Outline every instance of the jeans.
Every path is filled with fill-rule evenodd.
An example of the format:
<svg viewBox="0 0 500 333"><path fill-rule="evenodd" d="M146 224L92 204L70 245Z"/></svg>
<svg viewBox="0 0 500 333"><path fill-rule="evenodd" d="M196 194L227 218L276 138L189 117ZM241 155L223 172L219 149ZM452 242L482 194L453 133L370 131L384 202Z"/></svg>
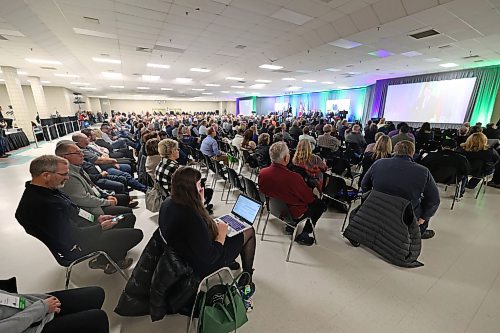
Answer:
<svg viewBox="0 0 500 333"><path fill-rule="evenodd" d="M136 190L138 190L142 192L146 192L147 188L147 186L141 183L134 178L128 173L120 169L120 170L114 168L110 168L105 171L107 171L109 175L116 176L124 177L126 180L127 185Z"/></svg>
<svg viewBox="0 0 500 333"><path fill-rule="evenodd" d="M108 171L109 174L109 170L113 169L121 171L127 173L131 175L132 174L132 170L130 165L126 164L118 164L119 168L118 170L113 164L107 164L105 165L100 165L100 167L104 170Z"/></svg>
<svg viewBox="0 0 500 333"><path fill-rule="evenodd" d="M47 323L41 331L43 333L61 333L65 332L80 333L92 332L95 333L109 333L109 324L107 315L101 308L103 304L105 296L104 290L99 287L86 287L74 289L49 292L48 294L57 298L61 303L61 312L55 315L53 320Z"/></svg>
<svg viewBox="0 0 500 333"><path fill-rule="evenodd" d="M95 184L101 188L107 190L113 191L116 193L125 193L125 190L126 182L125 178L117 176L110 176L110 177L102 178L96 181ZM112 180L112 178L111 177L116 177L116 179L118 179L122 178L124 182L120 181Z"/></svg>

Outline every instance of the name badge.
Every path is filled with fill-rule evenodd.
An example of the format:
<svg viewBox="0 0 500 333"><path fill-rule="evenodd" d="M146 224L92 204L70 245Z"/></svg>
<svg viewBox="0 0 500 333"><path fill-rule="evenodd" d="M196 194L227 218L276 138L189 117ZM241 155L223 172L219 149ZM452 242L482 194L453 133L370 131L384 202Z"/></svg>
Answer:
<svg viewBox="0 0 500 333"><path fill-rule="evenodd" d="M101 194L98 189L94 186L93 185L92 190L95 196L100 197L101 197Z"/></svg>
<svg viewBox="0 0 500 333"><path fill-rule="evenodd" d="M0 293L0 305L6 306L22 310L26 307L26 298Z"/></svg>
<svg viewBox="0 0 500 333"><path fill-rule="evenodd" d="M92 223L95 221L95 216L92 214L80 208L79 210L79 214L78 215L83 218L87 220Z"/></svg>

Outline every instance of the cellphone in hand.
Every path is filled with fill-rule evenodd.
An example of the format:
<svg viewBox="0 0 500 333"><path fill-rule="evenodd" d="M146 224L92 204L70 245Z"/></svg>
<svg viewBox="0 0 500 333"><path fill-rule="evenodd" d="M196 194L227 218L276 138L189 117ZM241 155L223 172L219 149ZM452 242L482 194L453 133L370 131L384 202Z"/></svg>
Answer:
<svg viewBox="0 0 500 333"><path fill-rule="evenodd" d="M112 217L112 222L117 222L124 218L124 217L123 213L122 215L119 215L113 218Z"/></svg>

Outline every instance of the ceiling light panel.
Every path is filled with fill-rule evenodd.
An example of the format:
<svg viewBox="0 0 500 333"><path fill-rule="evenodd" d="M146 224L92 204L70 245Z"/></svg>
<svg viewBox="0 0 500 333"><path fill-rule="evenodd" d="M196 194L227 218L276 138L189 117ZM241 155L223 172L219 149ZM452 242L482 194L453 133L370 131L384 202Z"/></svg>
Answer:
<svg viewBox="0 0 500 333"><path fill-rule="evenodd" d="M211 72L211 70L206 68L190 68L190 71L194 72L198 72L205 73Z"/></svg>
<svg viewBox="0 0 500 333"><path fill-rule="evenodd" d="M342 71L340 69L334 68L328 68L324 70L327 70L325 71L335 72Z"/></svg>
<svg viewBox="0 0 500 333"><path fill-rule="evenodd" d="M115 34L108 33L97 31L85 29L75 28L73 28L73 31L77 34L95 37L105 38L112 39L118 39L117 35Z"/></svg>
<svg viewBox="0 0 500 333"><path fill-rule="evenodd" d="M307 83L314 83L317 81L315 80L310 79L301 80L304 82Z"/></svg>
<svg viewBox="0 0 500 333"><path fill-rule="evenodd" d="M148 90L151 88L143 86L138 86L140 87L136 87L136 89L141 90Z"/></svg>
<svg viewBox="0 0 500 333"><path fill-rule="evenodd" d="M190 90L197 91L205 91L205 89L203 88L193 88Z"/></svg>
<svg viewBox="0 0 500 333"><path fill-rule="evenodd" d="M376 51L370 52L367 54L381 58L385 58L393 55L395 53L382 49Z"/></svg>
<svg viewBox="0 0 500 333"><path fill-rule="evenodd" d="M244 80L244 78L238 77L227 77L224 79L229 80L236 81L240 81Z"/></svg>
<svg viewBox="0 0 500 333"><path fill-rule="evenodd" d="M116 64L121 64L121 60L117 59L103 58L96 57L92 57L92 60L95 62L103 63Z"/></svg>
<svg viewBox="0 0 500 333"><path fill-rule="evenodd" d="M57 74L53 74L58 77L73 78L78 78L81 76L74 74L69 74L59 73L55 73Z"/></svg>
<svg viewBox="0 0 500 333"><path fill-rule="evenodd" d="M215 84L207 83L209 84L205 84L205 86L210 87L218 87L221 85L219 84Z"/></svg>
<svg viewBox="0 0 500 333"><path fill-rule="evenodd" d="M407 52L401 53L402 56L409 57L413 57L423 55L422 53L415 51L411 51Z"/></svg>
<svg viewBox="0 0 500 333"><path fill-rule="evenodd" d="M286 88L286 90L291 91L298 90L302 89L302 87L296 86L293 86Z"/></svg>
<svg viewBox="0 0 500 333"><path fill-rule="evenodd" d="M142 79L146 81L156 81L160 80L160 76L152 75L142 75Z"/></svg>
<svg viewBox="0 0 500 333"><path fill-rule="evenodd" d="M78 86L90 86L90 83L82 82L70 82L70 84Z"/></svg>
<svg viewBox="0 0 500 333"><path fill-rule="evenodd" d="M338 40L328 43L330 45L335 46L346 49L350 49L363 45L363 44L357 42L344 39L338 39Z"/></svg>
<svg viewBox="0 0 500 333"><path fill-rule="evenodd" d="M123 85L111 85L110 88L122 89L125 88Z"/></svg>
<svg viewBox="0 0 500 333"><path fill-rule="evenodd" d="M294 78L289 77L285 78L282 78L283 81L293 81L297 80Z"/></svg>
<svg viewBox="0 0 500 333"><path fill-rule="evenodd" d="M174 89L170 88L162 88L159 90L166 91L171 91Z"/></svg>
<svg viewBox="0 0 500 333"><path fill-rule="evenodd" d="M445 64L440 64L441 67L447 68L458 67L459 65L455 63L443 63Z"/></svg>
<svg viewBox="0 0 500 333"><path fill-rule="evenodd" d="M255 80L255 82L262 83L269 83L273 82L270 80L262 79L259 79Z"/></svg>
<svg viewBox="0 0 500 333"><path fill-rule="evenodd" d="M259 68L273 70L278 70L283 68L283 66L268 64L262 64L264 65L260 65Z"/></svg>
<svg viewBox="0 0 500 333"><path fill-rule="evenodd" d="M39 59L29 58L25 58L26 61L31 63L40 64L46 64L57 65L61 65L63 64L59 61L51 60Z"/></svg>
<svg viewBox="0 0 500 333"><path fill-rule="evenodd" d="M146 66L152 68L156 68L169 69L170 67L170 65L163 64L147 63Z"/></svg>
<svg viewBox="0 0 500 333"><path fill-rule="evenodd" d="M238 85L233 85L235 86L231 86L231 88L242 89L244 88L244 86Z"/></svg>
<svg viewBox="0 0 500 333"><path fill-rule="evenodd" d="M122 79L123 76L122 73L110 72L101 72L102 77L106 79L110 79L115 80Z"/></svg>

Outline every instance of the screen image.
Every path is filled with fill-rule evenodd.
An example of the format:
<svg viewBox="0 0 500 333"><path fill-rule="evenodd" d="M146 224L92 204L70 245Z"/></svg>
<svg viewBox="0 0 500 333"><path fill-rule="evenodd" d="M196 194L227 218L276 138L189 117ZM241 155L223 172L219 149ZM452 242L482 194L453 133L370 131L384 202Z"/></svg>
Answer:
<svg viewBox="0 0 500 333"><path fill-rule="evenodd" d="M242 195L240 195L237 200L232 211L232 213L244 219L251 224L253 223L260 209L260 204Z"/></svg>
<svg viewBox="0 0 500 333"><path fill-rule="evenodd" d="M274 111L276 112L280 112L288 110L288 103L275 103L274 106Z"/></svg>
<svg viewBox="0 0 500 333"><path fill-rule="evenodd" d="M327 100L326 105L326 111L329 112L347 111L351 110L350 109L350 99L337 99L335 100Z"/></svg>
<svg viewBox="0 0 500 333"><path fill-rule="evenodd" d="M247 99L245 100L239 100L239 114L244 115L251 115L253 110L253 99Z"/></svg>
<svg viewBox="0 0 500 333"><path fill-rule="evenodd" d="M419 122L450 123L458 124L463 122L464 120L476 79L477 78L470 78L436 81L396 85L389 85L387 92L384 113L386 120L396 121Z"/></svg>

